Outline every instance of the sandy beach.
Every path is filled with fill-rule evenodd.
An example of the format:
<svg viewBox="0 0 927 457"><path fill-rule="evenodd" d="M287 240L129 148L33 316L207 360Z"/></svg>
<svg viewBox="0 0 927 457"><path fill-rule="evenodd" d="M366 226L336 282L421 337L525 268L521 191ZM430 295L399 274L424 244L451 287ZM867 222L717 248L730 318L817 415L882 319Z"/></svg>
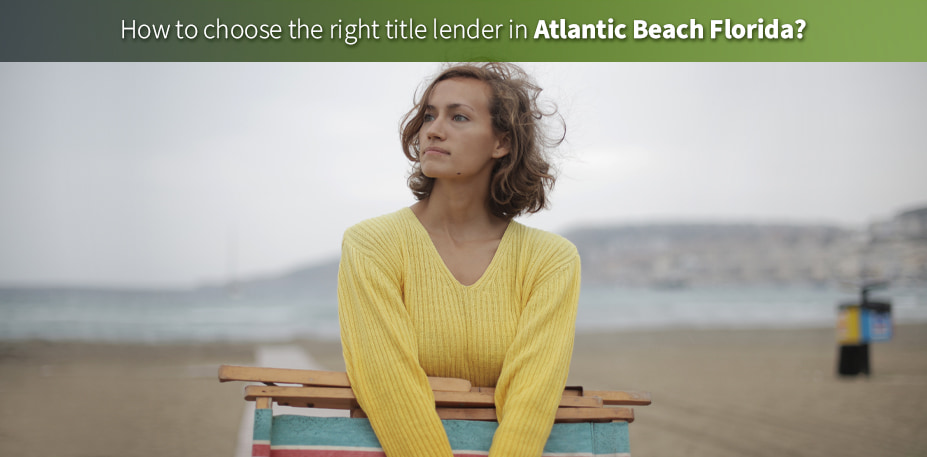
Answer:
<svg viewBox="0 0 927 457"><path fill-rule="evenodd" d="M836 348L833 329L705 331L659 331L586 334L578 336L569 384L598 389L646 390L653 393L654 405L635 408L637 420L631 426L631 447L634 457L682 456L927 456L927 435L921 431L927 424L927 325L898 326L893 341L872 346L872 376L846 379L835 376ZM0 455L50 455L63 457L233 455L244 406L240 384L219 384L215 376L219 364L253 364L255 344L186 344L166 345L0 342ZM343 370L338 343L298 340L298 344L329 370Z"/></svg>

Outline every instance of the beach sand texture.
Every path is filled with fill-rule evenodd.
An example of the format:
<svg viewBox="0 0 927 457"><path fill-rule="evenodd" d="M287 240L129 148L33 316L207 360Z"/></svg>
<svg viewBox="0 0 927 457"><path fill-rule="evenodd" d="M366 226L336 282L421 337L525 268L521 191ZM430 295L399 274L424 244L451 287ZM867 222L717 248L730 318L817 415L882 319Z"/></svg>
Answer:
<svg viewBox="0 0 927 457"><path fill-rule="evenodd" d="M835 375L836 347L833 329L696 331L692 330L586 334L578 336L569 384L595 389L651 391L654 405L635 408L637 419L631 426L631 447L634 457L683 456L927 456L927 367L927 325L897 326L894 341L871 346L873 376L841 380ZM219 344L161 345L22 342L0 342L0 455L67 457L233 455L244 406L241 383L218 384L215 371L220 364L253 364L255 344ZM338 343L299 341L318 362L330 370L344 370Z"/></svg>

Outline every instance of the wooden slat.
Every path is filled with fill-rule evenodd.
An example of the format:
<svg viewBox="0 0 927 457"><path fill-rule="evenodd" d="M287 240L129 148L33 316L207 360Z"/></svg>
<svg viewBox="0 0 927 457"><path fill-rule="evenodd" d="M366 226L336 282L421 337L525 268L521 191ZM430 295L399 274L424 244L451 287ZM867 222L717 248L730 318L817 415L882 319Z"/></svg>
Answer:
<svg viewBox="0 0 927 457"><path fill-rule="evenodd" d="M304 370L223 365L219 369L219 382L237 381L290 384L300 384L306 386L329 387L350 387L349 380L345 372L334 372L314 370ZM428 377L432 391L466 392L471 390L471 383L467 380L456 378Z"/></svg>
<svg viewBox="0 0 927 457"><path fill-rule="evenodd" d="M584 387L580 386L566 386L564 390L564 395L569 396L583 396Z"/></svg>
<svg viewBox="0 0 927 457"><path fill-rule="evenodd" d="M289 406L306 406L331 409L350 409L358 405L352 389L348 388L320 387L266 386L246 386L245 393L245 399L251 401L261 397L271 397L279 404ZM434 393L436 407L464 408L483 407L492 408L495 404L493 395L485 392L448 392L438 391ZM561 402L560 407L587 408L602 407L602 400L598 397L563 396Z"/></svg>
<svg viewBox="0 0 927 457"><path fill-rule="evenodd" d="M350 387L349 381L346 373L314 370L303 370L222 365L219 369L219 382L236 381L282 383L309 385L323 387Z"/></svg>
<svg viewBox="0 0 927 457"><path fill-rule="evenodd" d="M493 392L483 391L473 391L469 392L434 392L435 398L436 406L441 407L460 407L464 408L483 407L494 407L495 404ZM602 400L597 397L581 397L565 395L561 399L560 407L578 407L591 408L604 406Z"/></svg>
<svg viewBox="0 0 927 457"><path fill-rule="evenodd" d="M633 409L629 408L559 408L554 421L559 423L570 422L606 422L619 421L634 422L634 416Z"/></svg>
<svg viewBox="0 0 927 457"><path fill-rule="evenodd" d="M650 392L626 391L594 391L588 390L583 393L586 396L592 396L601 397L605 405L617 405L640 406L651 405L652 399Z"/></svg>
<svg viewBox="0 0 927 457"><path fill-rule="evenodd" d="M634 418L633 409L627 408L559 408L555 417L555 422L559 423L580 422L605 422L620 421L633 422ZM497 421L495 408L436 408L439 418L447 420L464 420ZM366 412L358 408L351 411L351 418L367 418Z"/></svg>
<svg viewBox="0 0 927 457"><path fill-rule="evenodd" d="M462 408L473 407L495 407L494 395L481 392L434 392L436 406L441 407L458 407Z"/></svg>
<svg viewBox="0 0 927 457"><path fill-rule="evenodd" d="M350 409L358 406L353 391L349 388L323 387L260 386L254 385L245 387L245 399L251 401L264 397L271 398L277 403L284 406L299 406L332 409Z"/></svg>
<svg viewBox="0 0 927 457"><path fill-rule="evenodd" d="M466 420L489 421L497 421L496 412L494 408L437 408L436 410L440 419L449 420ZM360 408L351 410L351 418L368 418L367 414Z"/></svg>
<svg viewBox="0 0 927 457"><path fill-rule="evenodd" d="M439 418L446 420L466 420L489 421L497 421L497 418L495 408L438 408L437 410Z"/></svg>
<svg viewBox="0 0 927 457"><path fill-rule="evenodd" d="M599 408L604 406L602 398L594 396L579 396L564 394L558 407L565 408Z"/></svg>
<svg viewBox="0 0 927 457"><path fill-rule="evenodd" d="M644 406L652 404L651 394L647 392L627 391L597 391L587 390L581 391L576 388L569 388L563 392L563 397L576 397L581 395L580 398L599 397L602 399L604 405L617 406ZM475 387L470 390L493 395L495 389L490 387ZM562 402L560 406L565 406Z"/></svg>

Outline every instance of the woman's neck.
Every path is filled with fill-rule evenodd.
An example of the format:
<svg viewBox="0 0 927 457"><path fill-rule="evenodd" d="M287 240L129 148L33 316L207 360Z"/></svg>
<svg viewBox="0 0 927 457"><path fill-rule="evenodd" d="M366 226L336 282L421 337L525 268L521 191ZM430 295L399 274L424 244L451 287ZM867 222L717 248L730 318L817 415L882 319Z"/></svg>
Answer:
<svg viewBox="0 0 927 457"><path fill-rule="evenodd" d="M429 232L440 232L460 241L491 238L501 237L508 224L508 220L493 215L488 206L488 186L459 185L441 180L437 180L429 197L413 205L412 210Z"/></svg>

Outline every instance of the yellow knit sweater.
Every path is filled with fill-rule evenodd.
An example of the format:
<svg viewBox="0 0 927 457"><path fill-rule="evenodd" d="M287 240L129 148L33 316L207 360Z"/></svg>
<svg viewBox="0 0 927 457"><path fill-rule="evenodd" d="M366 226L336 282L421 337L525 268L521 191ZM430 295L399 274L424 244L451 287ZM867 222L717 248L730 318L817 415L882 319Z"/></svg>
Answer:
<svg viewBox="0 0 927 457"><path fill-rule="evenodd" d="M474 386L496 386L495 401L499 423L489 456L541 456L566 382L573 345L575 320L580 284L580 259L573 244L561 237L511 221L484 276L468 287L459 283L446 267L426 231L409 207L397 212L365 221L345 231L338 283L339 313L344 356L349 380L386 454L391 457L452 456L450 445L434 407L434 397L425 376L459 377L470 380Z"/></svg>

